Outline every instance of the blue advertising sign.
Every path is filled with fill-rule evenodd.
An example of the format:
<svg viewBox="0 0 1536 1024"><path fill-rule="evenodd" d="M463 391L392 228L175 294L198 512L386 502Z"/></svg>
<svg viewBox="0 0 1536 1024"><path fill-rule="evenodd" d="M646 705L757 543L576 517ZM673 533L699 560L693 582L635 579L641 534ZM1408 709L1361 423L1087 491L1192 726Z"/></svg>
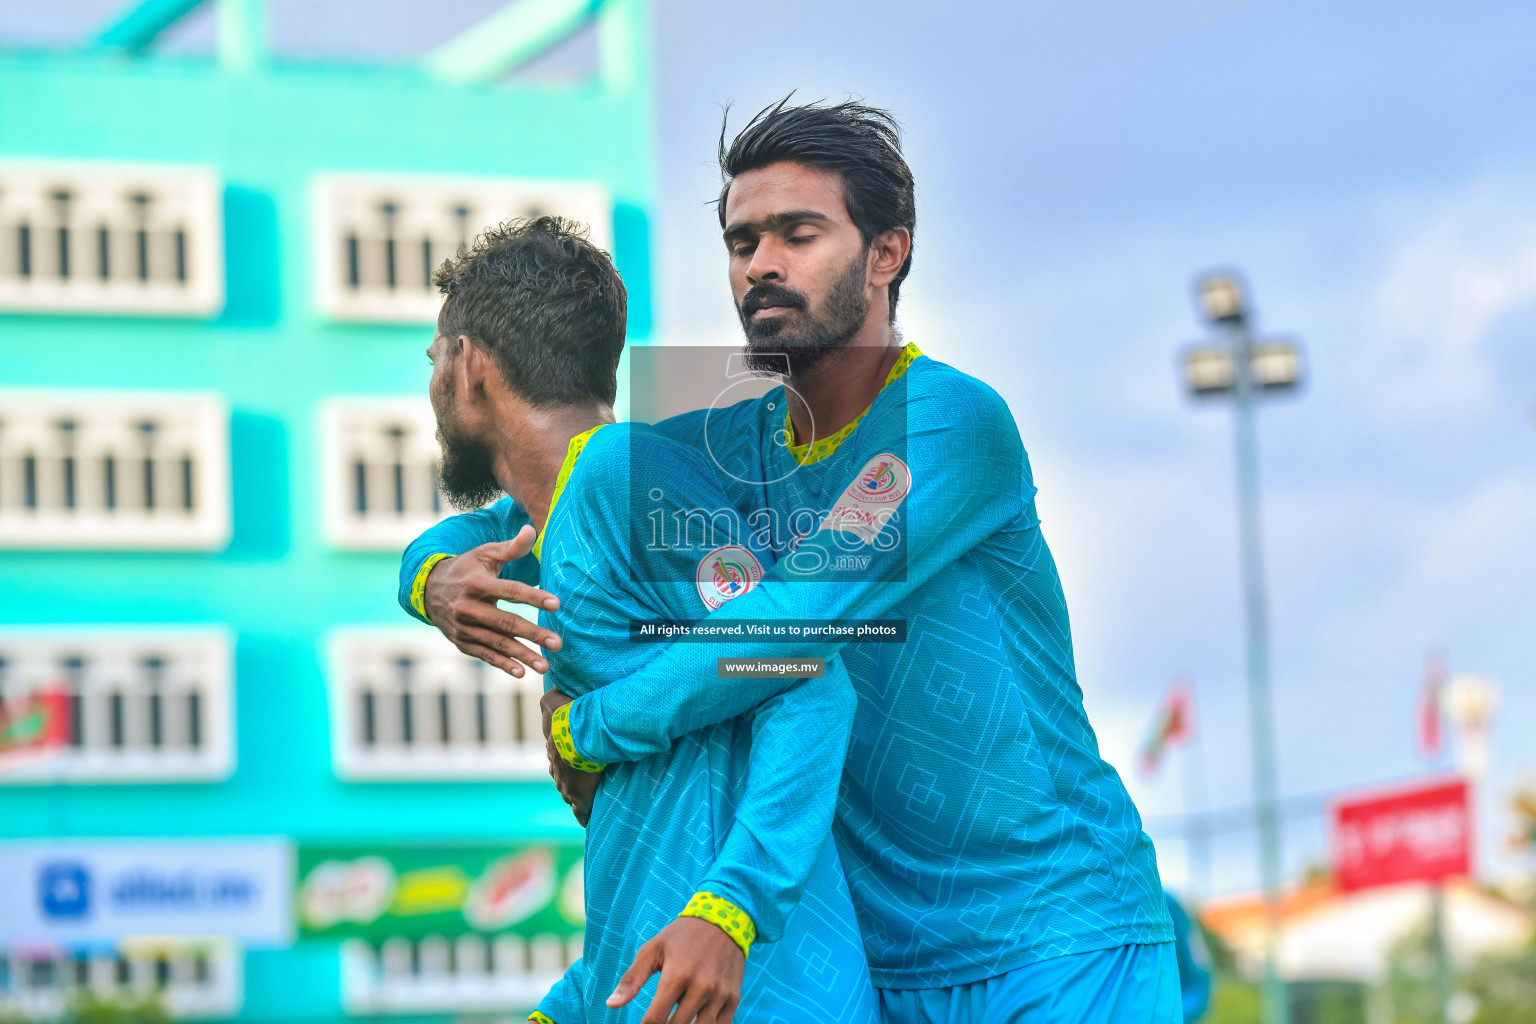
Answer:
<svg viewBox="0 0 1536 1024"><path fill-rule="evenodd" d="M130 936L225 936L255 947L282 947L291 944L294 930L291 908L294 853L286 839L152 841L104 840L19 841L0 844L0 943L46 941L65 943L114 942Z"/></svg>

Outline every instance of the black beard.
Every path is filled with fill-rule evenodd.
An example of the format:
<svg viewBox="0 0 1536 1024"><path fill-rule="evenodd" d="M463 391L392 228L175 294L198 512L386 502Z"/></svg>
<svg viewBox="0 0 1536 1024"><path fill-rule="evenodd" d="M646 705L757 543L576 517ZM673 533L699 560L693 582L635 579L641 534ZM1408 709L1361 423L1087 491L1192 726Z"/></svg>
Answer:
<svg viewBox="0 0 1536 1024"><path fill-rule="evenodd" d="M829 289L820 318L809 313L809 303L804 294L768 281L755 286L742 298L738 312L748 343L747 364L750 370L765 373L782 373L787 359L789 374L797 374L809 369L831 353L846 346L864 325L870 309L865 291L867 255L866 247ZM795 311L764 321L753 321L752 314L766 306L781 306Z"/></svg>
<svg viewBox="0 0 1536 1024"><path fill-rule="evenodd" d="M480 441L461 438L450 438L439 430L439 440L444 455L439 474L439 489L452 507L462 512L472 511L483 507L500 496L502 490L495 478L493 470L493 456L489 447Z"/></svg>

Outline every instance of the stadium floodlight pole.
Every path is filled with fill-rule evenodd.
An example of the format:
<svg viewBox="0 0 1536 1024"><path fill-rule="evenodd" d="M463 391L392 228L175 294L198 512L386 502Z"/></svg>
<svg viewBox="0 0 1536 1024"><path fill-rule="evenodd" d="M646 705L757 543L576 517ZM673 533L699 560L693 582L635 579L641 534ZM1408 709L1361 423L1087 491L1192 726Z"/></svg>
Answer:
<svg viewBox="0 0 1536 1024"><path fill-rule="evenodd" d="M1230 397L1233 411L1239 526L1244 588L1247 681L1249 694L1256 819L1267 920L1262 1000L1264 1024L1289 1024L1289 1005L1286 990L1278 972L1281 896L1281 842L1271 700L1268 620L1260 532L1259 475L1256 430L1256 400L1262 392L1294 389L1301 377L1300 352L1294 344L1282 340L1254 341L1247 298L1241 278L1231 271L1203 275L1196 287L1204 318L1222 335L1221 344L1196 346L1186 352L1184 362L1187 382L1194 395Z"/></svg>

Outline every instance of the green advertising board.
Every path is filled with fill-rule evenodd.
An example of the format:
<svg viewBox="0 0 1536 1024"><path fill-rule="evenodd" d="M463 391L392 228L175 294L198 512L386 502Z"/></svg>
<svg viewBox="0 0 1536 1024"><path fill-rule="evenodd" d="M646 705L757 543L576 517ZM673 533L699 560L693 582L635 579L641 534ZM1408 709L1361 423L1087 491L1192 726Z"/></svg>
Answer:
<svg viewBox="0 0 1536 1024"><path fill-rule="evenodd" d="M308 937L383 939L395 936L406 937L515 934L530 938L544 935L573 936L585 927L582 844L545 842L423 847L401 846L300 847L298 857L297 918L301 935Z"/></svg>

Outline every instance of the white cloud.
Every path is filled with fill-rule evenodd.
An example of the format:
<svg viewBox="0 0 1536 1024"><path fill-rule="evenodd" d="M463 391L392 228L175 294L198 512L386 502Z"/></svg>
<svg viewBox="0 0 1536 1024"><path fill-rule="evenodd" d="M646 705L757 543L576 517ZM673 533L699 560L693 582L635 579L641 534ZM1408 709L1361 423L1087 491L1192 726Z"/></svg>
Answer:
<svg viewBox="0 0 1536 1024"><path fill-rule="evenodd" d="M1391 416L1439 414L1486 398L1491 388L1491 368L1477 356L1476 349L1501 317L1536 300L1536 187L1527 182L1487 179L1460 190L1392 211L1391 226L1400 232L1384 268L1367 297L1364 345L1358 352L1360 378L1373 384L1366 392L1373 404Z"/></svg>

